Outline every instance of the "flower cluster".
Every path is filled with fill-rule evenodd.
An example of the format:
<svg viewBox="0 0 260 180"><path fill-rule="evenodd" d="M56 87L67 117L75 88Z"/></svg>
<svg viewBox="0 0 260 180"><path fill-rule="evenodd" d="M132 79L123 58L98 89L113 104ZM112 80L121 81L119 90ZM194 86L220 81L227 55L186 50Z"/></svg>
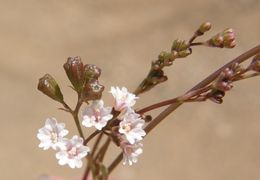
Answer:
<svg viewBox="0 0 260 180"><path fill-rule="evenodd" d="M114 103L113 107L105 107L103 100L97 100L89 101L89 105L82 111L82 125L85 127L94 127L100 131L111 130L120 142L118 143L124 154L124 164L132 165L132 164L137 162L137 158L142 152L142 146L141 141L146 134L143 128L145 121L131 108L135 105L137 97L131 93L124 87L120 89L119 87L112 87L110 92L114 98ZM39 147L45 150L51 148L57 151L56 156L60 165L68 164L72 168L78 168L82 167L82 159L89 153L90 149L89 147L85 146L82 138L75 135L69 140L64 137L68 134L68 130L65 129L65 124L57 122L55 118L48 118L45 123L45 126L39 130L37 136L40 141ZM112 120L119 122L114 125L110 126L108 122ZM115 129L116 127L117 131L113 131L110 129Z"/></svg>
<svg viewBox="0 0 260 180"><path fill-rule="evenodd" d="M52 149L57 151L56 156L56 157L59 161L59 164L62 165L68 164L71 168L81 168L82 166L82 161L81 159L87 155L89 153L90 149L86 146L83 145L83 140L82 138L75 135L70 139L65 138L65 137L68 133L68 129L65 129L65 124L63 123L57 123L57 120L54 118L47 118L44 127L38 130L38 132L37 136L40 141L39 147L44 149L45 150L52 148Z"/></svg>
<svg viewBox="0 0 260 180"><path fill-rule="evenodd" d="M131 165L137 161L137 157L142 151L142 146L140 142L146 134L143 128L145 122L132 108L136 102L137 97L133 94L128 92L128 90L124 87L120 89L119 87L112 87L110 92L114 98L114 102L113 109L118 115L114 117L112 113L112 107L104 107L104 103L103 100L98 100L92 101L88 107L82 112L82 119L83 117L82 125L86 127L94 127L99 130L105 129L108 130L114 129L118 129L118 131L112 131L119 140L119 146L123 149L125 159L124 164L128 164ZM110 120L114 120L118 122L111 127L107 127ZM140 148L135 148L138 146Z"/></svg>

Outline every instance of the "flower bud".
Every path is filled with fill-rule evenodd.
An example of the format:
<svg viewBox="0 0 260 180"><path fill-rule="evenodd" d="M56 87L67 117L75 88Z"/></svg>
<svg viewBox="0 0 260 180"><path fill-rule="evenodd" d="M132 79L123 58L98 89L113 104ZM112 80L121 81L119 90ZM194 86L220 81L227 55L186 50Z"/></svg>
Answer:
<svg viewBox="0 0 260 180"><path fill-rule="evenodd" d="M68 77L76 91L79 92L81 91L83 84L83 64L80 57L78 56L74 57L69 57L63 67L64 67L65 70Z"/></svg>
<svg viewBox="0 0 260 180"><path fill-rule="evenodd" d="M167 53L169 52L162 51L159 55L158 57L159 61L155 63L157 64L162 68L164 66L168 66L172 65L173 61L174 61L175 57L173 57L172 53Z"/></svg>
<svg viewBox="0 0 260 180"><path fill-rule="evenodd" d="M235 47L236 43L235 42L235 34L233 30L234 29L229 29L231 28L224 30L223 33L223 37L224 41L223 43L224 47L228 48L232 48Z"/></svg>
<svg viewBox="0 0 260 180"><path fill-rule="evenodd" d="M178 58L184 58L191 54L192 52L192 51L189 47L189 49L178 52L177 55Z"/></svg>
<svg viewBox="0 0 260 180"><path fill-rule="evenodd" d="M98 80L92 79L91 81L86 84L85 85L83 91L83 95L82 93L84 101L95 100L97 100L101 98L103 90L104 90L104 86L100 84L99 84Z"/></svg>
<svg viewBox="0 0 260 180"><path fill-rule="evenodd" d="M218 90L223 91L223 92L231 90L233 86L231 82L227 81L223 81L215 83L215 86L214 87Z"/></svg>
<svg viewBox="0 0 260 180"><path fill-rule="evenodd" d="M203 35L203 34L211 29L211 23L209 22L205 22L202 24L201 25L197 32L198 32L198 35Z"/></svg>
<svg viewBox="0 0 260 180"><path fill-rule="evenodd" d="M88 81L88 80L93 79L98 79L101 73L101 69L95 65L90 64L86 64L84 67L84 79Z"/></svg>
<svg viewBox="0 0 260 180"><path fill-rule="evenodd" d="M40 78L39 81L38 86L38 90L39 90L44 93L44 94L57 101L62 103L63 101L63 96L59 87L57 83L53 77L51 75L47 74Z"/></svg>
<svg viewBox="0 0 260 180"><path fill-rule="evenodd" d="M250 69L257 72L260 72L260 54L257 54L253 59L250 65L249 66Z"/></svg>
<svg viewBox="0 0 260 180"><path fill-rule="evenodd" d="M185 42L187 41L176 39L178 40L174 40L171 50L171 51L175 51L179 52L185 50L187 50L189 48L189 44L187 43Z"/></svg>
<svg viewBox="0 0 260 180"><path fill-rule="evenodd" d="M211 92L211 96L209 98L210 100L218 104L221 104L223 101L223 97L225 96L225 92L218 90L217 91L213 91Z"/></svg>
<svg viewBox="0 0 260 180"><path fill-rule="evenodd" d="M217 34L207 41L207 45L212 47L216 47L223 48L223 47L227 48L231 48L235 47L236 43L235 42L235 34L233 30L234 29L227 28L229 29L226 29L222 32Z"/></svg>

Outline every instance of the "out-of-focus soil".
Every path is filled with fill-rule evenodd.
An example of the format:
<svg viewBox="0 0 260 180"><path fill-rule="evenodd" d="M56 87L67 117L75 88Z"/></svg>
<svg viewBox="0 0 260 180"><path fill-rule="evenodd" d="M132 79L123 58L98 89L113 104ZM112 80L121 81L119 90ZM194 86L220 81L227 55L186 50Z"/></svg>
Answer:
<svg viewBox="0 0 260 180"><path fill-rule="evenodd" d="M36 180L41 174L61 175L70 178L80 176L83 172L84 168L76 170L59 166L52 150L44 151L37 147L39 142L36 137L37 130L42 127L46 117L56 117L59 122L65 122L70 131L69 137L76 133L71 117L64 112L57 110L60 106L37 91L38 78L45 73L51 73L61 85L66 99L71 106L75 101L76 96L70 88L62 66L68 56L81 56L84 62L95 64L102 68L102 76L99 81L106 86L104 94L105 103L111 105L112 96L108 93L110 86L125 86L132 91L147 73L152 59L156 59L160 51L169 49L173 40L177 38L188 39L201 22L208 21L213 22L213 30L206 35L205 39L227 27L233 27L237 33L237 47L233 49L212 49L201 47L193 48L193 54L189 58L177 61L172 67L165 69L170 80L140 97L136 107L140 107L179 95L185 91L218 67L252 47L258 44L260 39L260 1L255 0L205 1L137 0L80 0L76 1L64 0L24 0L1 0L0 11L0 79L1 85L0 94L1 119L0 180ZM223 105L217 105L209 102L184 105L171 115L150 134L144 141L144 153L137 164L131 167L119 166L112 175L117 180L141 180L145 179L154 180L162 179L189 180L260 180L260 124L259 113L260 101L259 94L260 90L259 77L236 83L234 89L226 95ZM114 147L106 162L110 162L118 151ZM90 133L91 130L84 129L85 133Z"/></svg>

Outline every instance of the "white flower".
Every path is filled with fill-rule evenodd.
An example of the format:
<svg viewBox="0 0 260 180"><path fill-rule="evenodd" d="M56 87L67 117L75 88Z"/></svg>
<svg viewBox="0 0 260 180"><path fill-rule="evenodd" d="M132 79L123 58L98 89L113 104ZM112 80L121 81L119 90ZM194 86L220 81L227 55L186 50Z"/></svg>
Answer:
<svg viewBox="0 0 260 180"><path fill-rule="evenodd" d="M132 107L136 103L136 99L139 99L133 94L128 92L128 90L124 87L123 86L121 90L119 87L111 87L110 93L112 94L115 99L114 109L117 111L121 111L128 107Z"/></svg>
<svg viewBox="0 0 260 180"><path fill-rule="evenodd" d="M120 147L122 148L123 152L123 164L126 165L126 164L131 165L134 163L137 163L138 159L138 157L143 151L142 147L143 147L142 143L138 142L137 142L134 144L129 144L128 142L124 141L122 143L121 141Z"/></svg>
<svg viewBox="0 0 260 180"><path fill-rule="evenodd" d="M110 107L104 107L104 103L103 100L95 100L97 101L92 101L92 104L88 107L83 112L82 114L83 118L82 124L86 127L90 127L94 126L99 130L101 130L105 125L106 127L107 122L112 119L113 115L111 113L112 108Z"/></svg>
<svg viewBox="0 0 260 180"><path fill-rule="evenodd" d="M83 145L83 140L82 138L75 135L75 136L71 137L73 138L64 142L66 143L64 145L59 152L56 153L56 157L59 161L57 162L61 165L63 165L67 164L72 168L81 168L82 166L82 161L81 159L83 158L89 153L90 149L86 146Z"/></svg>
<svg viewBox="0 0 260 180"><path fill-rule="evenodd" d="M143 135L144 137L146 134L143 128L145 121L139 117L141 116L132 110L128 110L128 111L124 116L123 120L120 122L119 127L119 133L124 134L129 142L130 144L134 144L135 142L143 139Z"/></svg>
<svg viewBox="0 0 260 180"><path fill-rule="evenodd" d="M49 149L50 147L54 149L55 150L62 145L62 144L64 140L64 135L65 137L68 133L68 130L65 129L65 124L63 123L57 123L56 119L54 118L47 118L44 127L38 130L37 138L42 142L39 145L39 147L44 149L45 150Z"/></svg>

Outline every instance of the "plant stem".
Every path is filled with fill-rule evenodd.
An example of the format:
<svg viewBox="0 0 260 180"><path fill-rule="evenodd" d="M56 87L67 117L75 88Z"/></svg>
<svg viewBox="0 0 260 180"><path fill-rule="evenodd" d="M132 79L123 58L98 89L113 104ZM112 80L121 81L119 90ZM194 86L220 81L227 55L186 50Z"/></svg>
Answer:
<svg viewBox="0 0 260 180"><path fill-rule="evenodd" d="M87 155L88 163L88 164L85 170L84 176L82 180L87 180L87 179L89 175L90 170L93 164L93 158L99 143L100 143L101 140L103 136L103 133L100 133L97 139L94 144L91 154L88 156Z"/></svg>
<svg viewBox="0 0 260 180"><path fill-rule="evenodd" d="M108 174L110 174L120 162L123 158L123 152L121 152L117 157L111 164L108 168Z"/></svg>
<svg viewBox="0 0 260 180"><path fill-rule="evenodd" d="M93 138L102 131L97 130L94 132L87 138L86 139L83 144L85 145Z"/></svg>
<svg viewBox="0 0 260 180"><path fill-rule="evenodd" d="M189 100L193 97L199 95L204 92L208 91L210 88L210 86L207 86L196 90L190 91L190 92L178 97L164 101L148 106L137 111L138 114L142 114L149 111L162 107L168 105L179 102L182 103Z"/></svg>
<svg viewBox="0 0 260 180"><path fill-rule="evenodd" d="M225 68L229 67L233 64L235 63L239 63L239 64L251 57L255 55L260 52L260 45L257 46L251 49L234 59L223 66L213 73L196 85L186 93L186 94L192 91L203 87L206 86L212 82ZM182 103L181 102L177 102L172 104L162 112L152 121L146 126L145 131L148 133L155 127L166 117L172 112L179 107Z"/></svg>
<svg viewBox="0 0 260 180"><path fill-rule="evenodd" d="M98 153L95 158L95 162L99 159L100 162L102 162L104 158L106 152L108 148L111 141L110 137L107 137L107 139L103 146L101 147L99 152Z"/></svg>
<svg viewBox="0 0 260 180"><path fill-rule="evenodd" d="M190 46L196 46L205 45L205 43L203 42L197 42L195 43L191 43Z"/></svg>
<svg viewBox="0 0 260 180"><path fill-rule="evenodd" d="M235 63L239 63L239 64L245 61L249 58L259 53L260 53L260 45L257 45L257 46L253 48L242 54L228 63L223 66L213 73L199 83L189 90L186 94L194 90L205 87L206 86L212 82L219 74L221 72L226 68L231 66L231 65ZM163 111L153 120L145 127L145 130L147 134L153 129L164 119L182 104L182 102L177 101L173 103ZM117 157L111 164L108 169L108 173L110 174L113 170L119 163L122 159L123 157L123 153L120 153Z"/></svg>
<svg viewBox="0 0 260 180"><path fill-rule="evenodd" d="M83 139L84 140L85 140L84 136L80 123L78 116L80 108L82 104L83 103L81 99L81 96L82 95L78 94L78 101L74 111L72 113L74 119L79 133L80 135Z"/></svg>

